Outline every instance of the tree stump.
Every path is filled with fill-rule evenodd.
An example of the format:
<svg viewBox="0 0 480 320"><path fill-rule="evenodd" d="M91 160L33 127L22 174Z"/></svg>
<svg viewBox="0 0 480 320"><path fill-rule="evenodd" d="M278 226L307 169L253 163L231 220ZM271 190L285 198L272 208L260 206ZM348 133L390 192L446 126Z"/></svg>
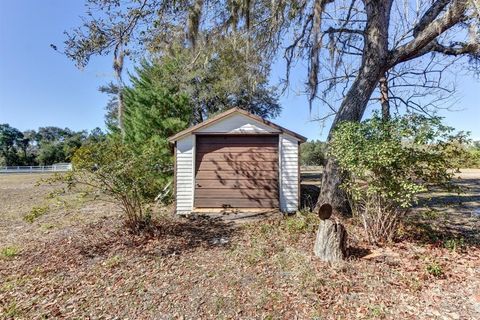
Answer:
<svg viewBox="0 0 480 320"><path fill-rule="evenodd" d="M341 224L336 222L329 219L321 220L320 222L314 247L314 254L318 257L323 261L328 262L339 262L344 260L346 255L346 246L347 234L345 228Z"/></svg>

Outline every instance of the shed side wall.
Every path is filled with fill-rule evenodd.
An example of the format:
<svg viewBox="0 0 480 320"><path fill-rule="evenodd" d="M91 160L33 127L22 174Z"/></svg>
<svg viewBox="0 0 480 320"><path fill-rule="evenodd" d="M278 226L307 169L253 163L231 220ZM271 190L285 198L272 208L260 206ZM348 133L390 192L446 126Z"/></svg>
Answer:
<svg viewBox="0 0 480 320"><path fill-rule="evenodd" d="M176 154L176 209L177 213L189 213L193 210L194 188L194 149L195 141L193 135L189 135L177 141Z"/></svg>
<svg viewBox="0 0 480 320"><path fill-rule="evenodd" d="M281 153L280 162L281 167L280 170L280 207L283 212L295 212L298 208L298 200L299 196L298 183L299 179L298 156L298 140L288 135L282 134L280 137L280 155Z"/></svg>

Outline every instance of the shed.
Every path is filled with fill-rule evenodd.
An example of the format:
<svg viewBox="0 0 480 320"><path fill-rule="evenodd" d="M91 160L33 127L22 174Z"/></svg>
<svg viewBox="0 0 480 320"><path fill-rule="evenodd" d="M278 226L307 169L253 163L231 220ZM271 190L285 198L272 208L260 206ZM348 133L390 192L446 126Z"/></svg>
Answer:
<svg viewBox="0 0 480 320"><path fill-rule="evenodd" d="M205 121L180 132L170 137L169 141L175 145L175 180L176 213L185 214L200 209L256 209L277 208L284 212L293 212L298 209L299 199L299 145L307 138L239 108L233 108Z"/></svg>

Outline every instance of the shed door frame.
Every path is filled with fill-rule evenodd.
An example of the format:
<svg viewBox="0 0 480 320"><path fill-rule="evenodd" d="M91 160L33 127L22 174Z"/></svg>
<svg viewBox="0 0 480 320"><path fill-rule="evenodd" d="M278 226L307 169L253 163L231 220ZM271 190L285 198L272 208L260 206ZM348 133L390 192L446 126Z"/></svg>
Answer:
<svg viewBox="0 0 480 320"><path fill-rule="evenodd" d="M277 155L277 164L276 177L277 181L276 185L277 191L277 206L270 208L261 207L247 208L250 209L281 209L281 166L282 162L281 155L281 134L277 133L264 132L258 133L228 133L222 132L196 132L192 135L194 136L193 157L193 209L206 209L211 208L209 207L196 207L197 197L196 193L197 177L197 170L198 148L198 136L218 136L241 137L260 137L262 136L277 137L277 143L276 147ZM233 207L230 209L248 209L241 207ZM211 207L213 209L219 207Z"/></svg>

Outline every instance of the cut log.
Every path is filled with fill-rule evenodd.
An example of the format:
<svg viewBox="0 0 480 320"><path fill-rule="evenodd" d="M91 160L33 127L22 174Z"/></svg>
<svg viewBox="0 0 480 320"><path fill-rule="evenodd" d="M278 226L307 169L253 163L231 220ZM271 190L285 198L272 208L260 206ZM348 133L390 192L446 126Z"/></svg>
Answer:
<svg viewBox="0 0 480 320"><path fill-rule="evenodd" d="M321 220L320 222L314 247L314 254L318 257L323 261L328 262L339 262L344 260L346 255L346 250L347 234L345 228L341 224L331 220L327 219L328 220Z"/></svg>
<svg viewBox="0 0 480 320"><path fill-rule="evenodd" d="M319 213L318 213L321 220L325 220L330 218L332 214L333 210L332 206L330 204L326 203L325 203L321 205L319 209Z"/></svg>

